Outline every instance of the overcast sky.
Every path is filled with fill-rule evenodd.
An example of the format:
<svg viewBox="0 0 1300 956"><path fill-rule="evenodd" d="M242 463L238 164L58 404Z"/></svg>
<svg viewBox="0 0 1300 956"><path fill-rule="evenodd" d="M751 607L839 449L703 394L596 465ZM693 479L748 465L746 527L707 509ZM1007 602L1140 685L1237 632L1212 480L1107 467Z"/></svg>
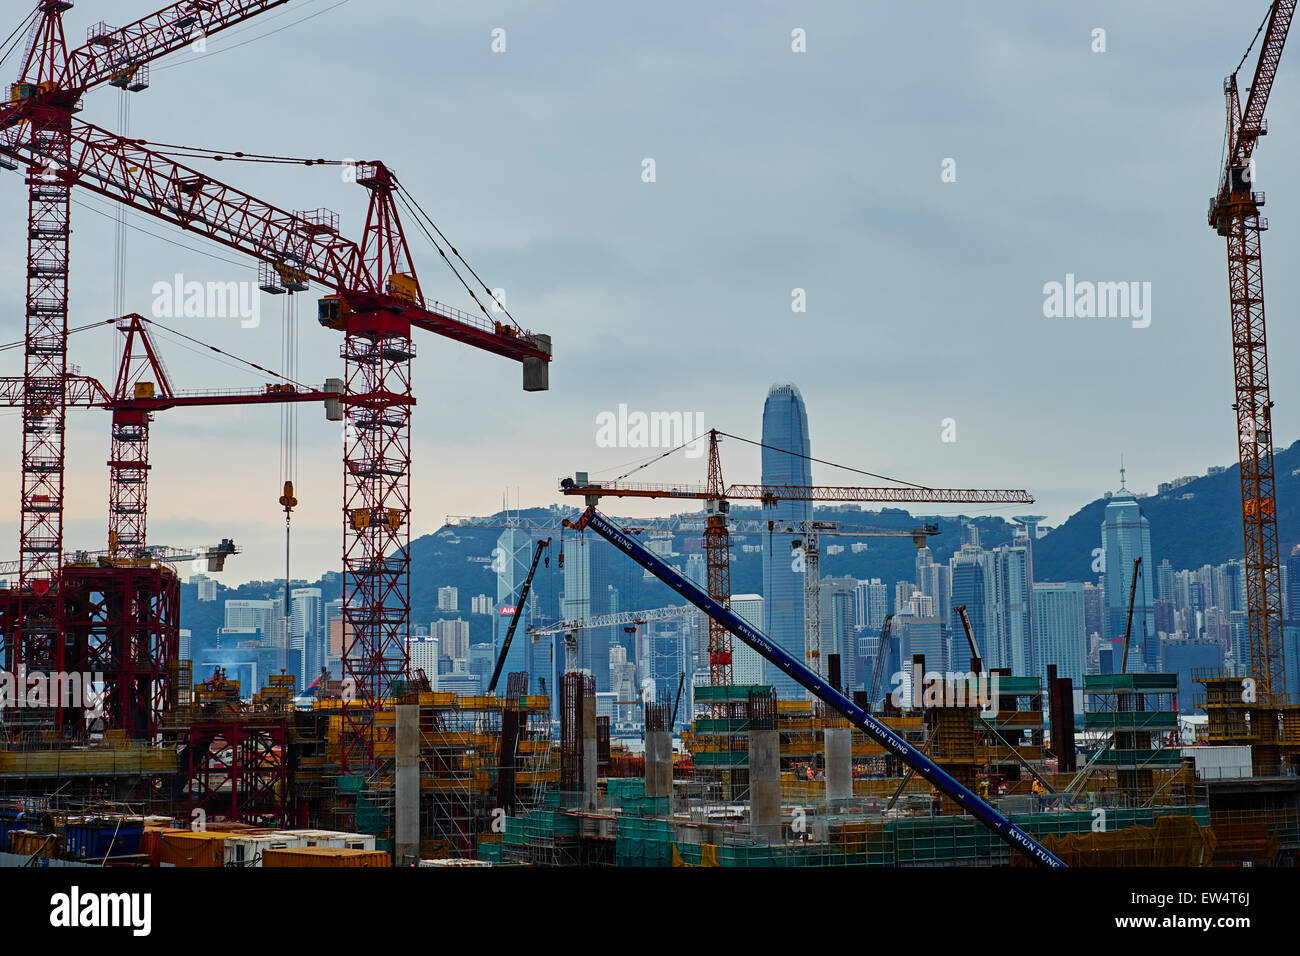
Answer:
<svg viewBox="0 0 1300 956"><path fill-rule="evenodd" d="M557 503L556 478L580 469L611 478L650 450L597 447L597 415L618 409L691 412L711 427L758 439L764 398L772 382L796 382L806 400L814 456L930 485L1028 488L1054 524L1117 483L1122 453L1133 490L1236 460L1224 243L1204 222L1223 143L1222 78L1234 68L1269 4L1263 0L1110 0L1083 3L663 2L655 4L297 0L154 67L151 90L132 96L131 134L160 142L300 156L384 159L526 327L554 336L550 393L523 393L516 364L430 335L417 341L413 534L435 531L447 515L494 512L507 494L527 506ZM153 425L150 538L156 543L202 546L231 535L246 549L224 572L227 583L283 573L277 409L166 411ZM1270 132L1257 154L1270 222L1264 249L1278 445L1295 439L1296 253L1300 199L1295 177L1297 69L1288 50L1273 93ZM316 407L302 407L294 577L340 567L341 433ZM128 240L126 310L150 313L156 281L255 281L252 262L134 213ZM335 208L345 235L359 238L367 193L336 170L222 163L212 173L285 209ZM68 547L105 547L108 414L74 409L69 427ZM71 326L113 316L113 227L107 202L83 192L75 205ZM1043 287L1072 273L1078 280L1151 283L1149 328L1121 319L1046 319ZM0 173L0 339L22 335L26 194L19 175ZM237 319L176 319L178 330L263 364L279 364L281 300L263 295L261 327L245 330ZM314 325L315 291L301 298L300 381L341 375L340 336ZM177 387L255 387L265 380L162 341ZM0 414L7 467L0 472L5 557L16 551L18 415ZM408 227L425 294L466 309L474 306L411 223ZM70 40L81 41L90 22L129 23L160 0L81 3L65 17ZM110 383L111 331L74 336L71 360ZM730 482L759 479L758 450L728 442L723 473ZM638 474L643 480L703 480L704 460L679 456ZM107 87L88 95L83 120L115 128L120 93ZM818 483L866 483L868 479L814 465ZM22 374L20 351L0 352L0 375ZM806 290L806 313L792 312L793 290ZM16 3L5 3L4 34L17 22ZM794 30L806 31L806 53L791 50ZM495 28L505 30L505 53L492 52ZM955 419L956 442L942 441L946 418ZM955 160L956 182L943 182L944 160ZM1095 29L1104 29L1106 52L1093 52ZM643 182L644 159L654 159L655 182Z"/></svg>

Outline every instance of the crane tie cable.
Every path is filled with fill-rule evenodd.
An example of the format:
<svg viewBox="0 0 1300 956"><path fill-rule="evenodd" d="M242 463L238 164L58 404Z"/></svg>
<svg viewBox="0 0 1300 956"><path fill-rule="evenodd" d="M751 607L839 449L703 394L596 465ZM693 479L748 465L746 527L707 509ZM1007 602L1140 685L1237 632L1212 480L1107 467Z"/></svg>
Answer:
<svg viewBox="0 0 1300 956"><path fill-rule="evenodd" d="M931 486L918 484L901 479L891 477L824 460L742 437L719 431L718 435L727 437L763 448L779 452L820 464L886 481L909 486L921 490L934 490Z"/></svg>
<svg viewBox="0 0 1300 956"><path fill-rule="evenodd" d="M1276 0L1271 4L1262 21L1254 37L1246 50L1237 66L1233 71L1231 75L1235 77L1240 70L1272 15L1274 7L1276 6Z"/></svg>
<svg viewBox="0 0 1300 956"><path fill-rule="evenodd" d="M520 331L525 331L503 303L497 300L494 292L484 281L450 241L427 213L394 175L394 181L397 185L399 195L407 202L408 207L413 206L417 216L417 226L419 218L423 218L434 230L447 246L479 283L487 294L491 297L498 307ZM432 242L432 238L421 224L422 229Z"/></svg>
<svg viewBox="0 0 1300 956"><path fill-rule="evenodd" d="M154 320L142 316L144 321L171 334L188 341L200 347L224 356L258 371L275 377L305 391L311 388L287 376L225 351L215 346L179 332Z"/></svg>
<svg viewBox="0 0 1300 956"><path fill-rule="evenodd" d="M473 290L456 268L437 241L421 221L411 206L411 203L400 190L397 194L399 199L415 217L415 223L451 270L467 293L489 321L495 321ZM521 331L525 331L515 323L516 327Z"/></svg>

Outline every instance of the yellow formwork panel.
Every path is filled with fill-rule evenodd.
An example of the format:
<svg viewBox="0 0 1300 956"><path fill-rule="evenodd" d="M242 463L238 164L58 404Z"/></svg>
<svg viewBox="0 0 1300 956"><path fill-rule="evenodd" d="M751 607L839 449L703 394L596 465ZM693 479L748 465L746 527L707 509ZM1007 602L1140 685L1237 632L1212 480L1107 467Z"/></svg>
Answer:
<svg viewBox="0 0 1300 956"><path fill-rule="evenodd" d="M175 749L137 748L109 748L88 750L0 751L0 774L20 776L55 776L84 774L175 773L179 769Z"/></svg>

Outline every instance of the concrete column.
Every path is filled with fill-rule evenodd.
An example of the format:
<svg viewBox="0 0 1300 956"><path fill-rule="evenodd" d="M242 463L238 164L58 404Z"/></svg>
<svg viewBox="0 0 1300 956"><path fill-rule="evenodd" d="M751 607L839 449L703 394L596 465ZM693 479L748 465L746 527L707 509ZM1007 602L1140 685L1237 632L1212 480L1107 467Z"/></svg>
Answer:
<svg viewBox="0 0 1300 956"><path fill-rule="evenodd" d="M824 731L826 798L828 802L849 800L853 797L852 758L851 750L852 732L851 728L829 728Z"/></svg>
<svg viewBox="0 0 1300 956"><path fill-rule="evenodd" d="M396 732L395 827L395 860L398 865L410 865L419 861L419 709L417 705L406 704L395 707Z"/></svg>
<svg viewBox="0 0 1300 956"><path fill-rule="evenodd" d="M645 738L645 796L650 797L671 797L673 778L672 736L668 730L646 731Z"/></svg>
<svg viewBox="0 0 1300 956"><path fill-rule="evenodd" d="M748 739L748 747L750 791L750 829L755 839L779 843L782 834L781 813L779 733L775 730L751 730Z"/></svg>
<svg viewBox="0 0 1300 956"><path fill-rule="evenodd" d="M583 756L582 778L583 796L583 804L585 809L595 809L597 797L598 751L596 729L596 700L593 696L584 698L582 714Z"/></svg>

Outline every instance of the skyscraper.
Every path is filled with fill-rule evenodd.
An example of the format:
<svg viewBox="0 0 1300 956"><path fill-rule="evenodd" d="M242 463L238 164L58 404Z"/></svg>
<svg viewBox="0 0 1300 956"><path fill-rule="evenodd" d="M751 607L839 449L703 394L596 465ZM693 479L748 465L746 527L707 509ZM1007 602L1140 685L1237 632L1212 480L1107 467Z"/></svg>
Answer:
<svg viewBox="0 0 1300 956"><path fill-rule="evenodd" d="M499 654L532 559L533 547L530 533L516 528L507 528L499 536L493 554L493 566L497 571L497 590L492 645L494 654ZM527 658L531 643L525 638L530 623L527 607L521 613L516 632L502 668L499 686L505 687L506 674L530 669ZM544 670L530 676L530 693L536 686L536 678L548 676ZM447 595L454 608L459 596ZM444 604L444 594L439 591L439 608Z"/></svg>
<svg viewBox="0 0 1300 956"><path fill-rule="evenodd" d="M860 581L855 590L855 625L860 628L867 628L878 633L883 625L885 615L890 613L888 587L878 578Z"/></svg>
<svg viewBox="0 0 1300 956"><path fill-rule="evenodd" d="M951 599L954 606L965 606L971 626L972 636L987 667L995 666L991 652L997 645L995 624L991 634L988 610L989 575L983 553L977 546L965 545L950 559ZM969 658L968 651L962 651L961 658ZM965 639L963 634L958 636L964 647ZM955 627L961 626L958 620Z"/></svg>
<svg viewBox="0 0 1300 956"><path fill-rule="evenodd" d="M806 409L800 391L793 384L776 384L770 389L765 403L762 422L761 481L766 485L811 485L810 442ZM793 535L773 535L772 547L763 551L764 632L796 660L804 660L804 581L790 554ZM807 521L812 519L812 502L780 499L773 505L764 505L764 518L779 521ZM794 680L770 663L764 663L765 682L773 686L782 699L796 699L802 696L802 689Z"/></svg>
<svg viewBox="0 0 1300 956"><path fill-rule="evenodd" d="M997 579L998 601L1000 608L1001 643L1000 662L997 666L1010 667L1014 675L1031 675L1038 672L1033 657L1031 611L1031 580L1028 551L1025 547L1003 547L992 553Z"/></svg>
<svg viewBox="0 0 1300 956"><path fill-rule="evenodd" d="M1080 583L1045 583L1033 584L1034 637L1036 644L1036 676L1046 677L1048 665L1056 664L1058 676L1072 678L1076 689L1081 688L1086 659L1089 651L1085 626L1084 585Z"/></svg>
<svg viewBox="0 0 1300 956"><path fill-rule="evenodd" d="M764 659L757 652L742 641L735 639L733 643L733 680L736 685L762 684ZM764 619L763 610L764 598L757 594L732 594L729 607L741 618L754 627L761 627ZM707 677L707 665L703 669Z"/></svg>
<svg viewBox="0 0 1300 956"><path fill-rule="evenodd" d="M1135 597L1128 670L1153 672L1159 668L1159 643L1156 632L1152 580L1157 574L1152 559L1149 523L1133 494L1123 487L1110 498L1100 528L1105 561L1104 627L1106 640L1122 639L1125 632L1130 587L1133 577L1135 559L1142 557L1141 572Z"/></svg>
<svg viewBox="0 0 1300 956"><path fill-rule="evenodd" d="M301 655L300 663L296 672L301 680L300 687L307 687L326 665L327 650L325 640L322 594L321 589L313 588L293 588L291 595L290 647L293 655Z"/></svg>

